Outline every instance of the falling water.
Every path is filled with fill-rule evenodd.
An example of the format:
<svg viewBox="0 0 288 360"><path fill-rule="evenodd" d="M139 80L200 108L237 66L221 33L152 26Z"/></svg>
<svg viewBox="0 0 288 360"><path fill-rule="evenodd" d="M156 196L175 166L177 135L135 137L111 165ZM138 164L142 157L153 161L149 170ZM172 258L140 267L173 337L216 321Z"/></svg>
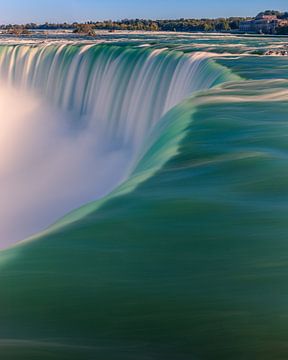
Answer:
<svg viewBox="0 0 288 360"><path fill-rule="evenodd" d="M146 138L159 120L172 108L194 92L208 88L220 82L223 75L223 69L215 71L209 62L207 54L201 53L186 55L181 52L162 49L150 49L110 45L59 45L9 45L0 47L0 72L2 101L1 112L1 153L6 155L0 159L0 196L6 207L1 207L0 237L2 246L24 238L46 227L69 211L105 195L128 176L145 143Z"/></svg>

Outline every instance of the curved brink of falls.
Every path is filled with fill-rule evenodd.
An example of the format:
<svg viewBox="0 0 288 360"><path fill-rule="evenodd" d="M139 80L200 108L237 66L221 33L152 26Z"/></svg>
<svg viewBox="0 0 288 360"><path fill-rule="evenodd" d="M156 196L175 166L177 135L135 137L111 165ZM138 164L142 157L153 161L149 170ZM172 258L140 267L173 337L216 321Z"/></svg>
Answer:
<svg viewBox="0 0 288 360"><path fill-rule="evenodd" d="M163 49L149 49L107 45L49 45L44 46L20 45L0 46L0 71L2 87L10 88L11 98L19 97L17 107L28 109L31 102L31 111L24 115L19 129L18 109L15 116L15 130L8 121L14 104L8 106L9 112L3 125L12 139L12 144L3 145L2 153L8 153L12 147L13 156L0 166L3 179L8 185L2 188L1 197L7 205L1 216L0 237L5 240L4 245L20 240L41 230L71 210L110 193L120 183L124 184L110 194L109 198L130 191L160 168L169 158L177 153L177 147L191 118L185 119L185 105L168 112L183 100L194 93L237 78L223 67L212 62L205 53L184 54L180 52ZM57 227L83 217L99 206L99 202L86 205L57 223Z"/></svg>

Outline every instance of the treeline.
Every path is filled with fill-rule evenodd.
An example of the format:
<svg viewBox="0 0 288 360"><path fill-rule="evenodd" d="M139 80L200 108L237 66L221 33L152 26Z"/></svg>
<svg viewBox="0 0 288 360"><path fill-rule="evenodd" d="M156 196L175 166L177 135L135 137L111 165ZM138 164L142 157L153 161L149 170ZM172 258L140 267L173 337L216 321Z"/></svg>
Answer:
<svg viewBox="0 0 288 360"><path fill-rule="evenodd" d="M184 19L184 18L176 20L155 20L157 21L139 19L131 20L125 19L121 21L111 22L113 21L106 21L102 22L90 23L96 29L121 30L133 30L156 31L175 31L182 32L205 31L227 31L240 29L239 28L240 21L244 20L244 18L236 17L231 18L207 19Z"/></svg>
<svg viewBox="0 0 288 360"><path fill-rule="evenodd" d="M114 21L110 20L93 22L91 21L84 24L80 24L76 22L72 23L50 23L38 24L32 23L21 25L21 27L30 30L45 30L68 29L77 29L84 25L89 25L90 29L95 30L128 30L133 31L137 30L144 31L177 31L182 32L205 31L230 31L239 29L239 25L240 21L249 19L250 18L234 17L229 18L209 19L183 19L185 18L174 20L156 20L134 19L126 19L119 21ZM17 27L19 28L19 25L8 24L0 26L0 29L7 30Z"/></svg>
<svg viewBox="0 0 288 360"><path fill-rule="evenodd" d="M16 28L20 28L28 30L49 30L66 29L68 30L75 29L78 23L77 22L69 24L70 23L49 23L47 22L43 24L29 23L20 25L18 24L14 24L0 25L0 29L3 30L8 30Z"/></svg>
<svg viewBox="0 0 288 360"><path fill-rule="evenodd" d="M23 33L30 30L54 30L59 29L68 30L73 30L77 33L84 33L92 36L95 30L108 30L113 31L117 30L144 31L166 31L189 32L201 31L202 32L211 32L215 31L220 32L237 31L241 21L250 20L253 18L249 17L230 17L228 18L206 19L184 19L184 18L173 20L156 20L134 19L126 19L119 21L113 21L111 20L81 23L47 23L41 24L31 23L23 25L4 25L0 26L0 29L11 31L22 29ZM273 10L268 10L259 14L271 15L275 15L280 19L288 19L288 12L285 13ZM287 33L286 27L281 28L281 33Z"/></svg>

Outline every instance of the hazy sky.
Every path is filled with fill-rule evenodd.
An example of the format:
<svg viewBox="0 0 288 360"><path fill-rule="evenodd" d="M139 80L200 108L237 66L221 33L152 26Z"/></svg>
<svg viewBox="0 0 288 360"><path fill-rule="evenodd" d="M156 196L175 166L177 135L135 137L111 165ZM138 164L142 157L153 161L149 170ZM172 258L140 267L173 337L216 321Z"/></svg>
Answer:
<svg viewBox="0 0 288 360"><path fill-rule="evenodd" d="M262 10L271 9L288 10L288 0L205 0L201 1L197 0L7 0L0 0L0 23L9 23L55 21L78 21L131 18L156 18L207 17L232 16L236 15L245 16L253 15Z"/></svg>

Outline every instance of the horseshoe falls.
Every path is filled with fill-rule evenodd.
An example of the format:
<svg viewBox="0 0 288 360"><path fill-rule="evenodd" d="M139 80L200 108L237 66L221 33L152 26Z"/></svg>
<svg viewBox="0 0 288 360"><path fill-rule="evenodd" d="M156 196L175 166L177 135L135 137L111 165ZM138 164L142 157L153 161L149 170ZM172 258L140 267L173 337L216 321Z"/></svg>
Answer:
<svg viewBox="0 0 288 360"><path fill-rule="evenodd" d="M141 156L141 147L145 147L145 140L157 122L172 108L188 96L199 89L205 89L217 84L226 76L225 72L220 66L218 71L209 70L205 54L198 53L187 56L176 52L171 54L163 49L150 50L106 45L95 46L91 45L49 45L43 46L18 45L1 47L0 59L3 109L1 128L3 139L1 152L7 154L2 161L1 171L4 185L1 190L1 197L6 205L1 211L0 237L4 240L3 245L23 239L46 227L69 211L109 193L115 186L128 177L137 161L137 156ZM18 96L20 100L15 109L15 100Z"/></svg>
<svg viewBox="0 0 288 360"><path fill-rule="evenodd" d="M68 34L48 37L31 36L22 41L0 35L0 353L4 360L62 359L141 360L286 359L288 355L288 235L288 61L286 57L264 55L268 50L286 47L287 38L281 37L154 33L124 33L118 34L100 33L95 40L77 39Z"/></svg>

